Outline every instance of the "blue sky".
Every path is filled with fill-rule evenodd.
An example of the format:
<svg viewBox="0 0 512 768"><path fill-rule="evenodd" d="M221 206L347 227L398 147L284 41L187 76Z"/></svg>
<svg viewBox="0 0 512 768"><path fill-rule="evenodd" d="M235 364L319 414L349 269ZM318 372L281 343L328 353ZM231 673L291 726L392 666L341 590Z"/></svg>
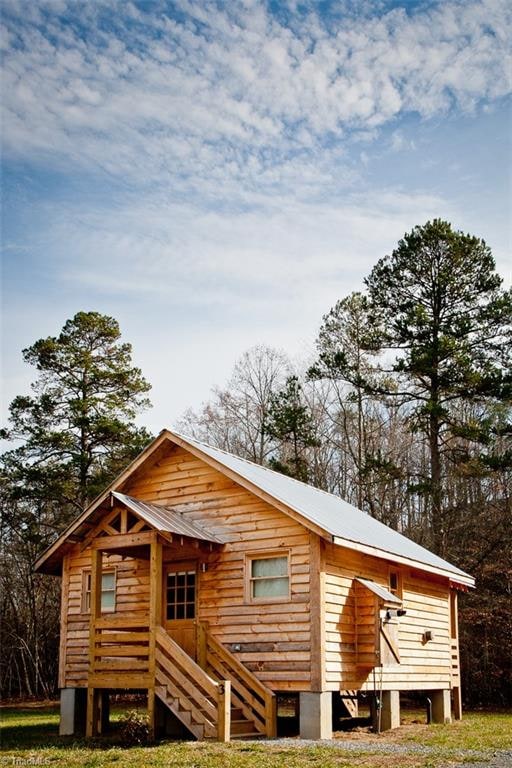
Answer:
<svg viewBox="0 0 512 768"><path fill-rule="evenodd" d="M140 366L153 385L153 409L142 420L155 431L172 424L188 406L197 407L213 385L225 382L237 357L258 342L284 349L293 356L310 355L322 316L341 297L359 288L376 260L390 251L404 232L436 215L488 241L507 286L511 280L511 75L510 52L512 9L504 0L421 2L193 2L189 0L136 2L3 0L2 179L3 206L2 353L4 412L11 397L26 390L35 373L22 362L20 350L40 337L58 333L65 320L80 310L95 310L116 316Z"/></svg>

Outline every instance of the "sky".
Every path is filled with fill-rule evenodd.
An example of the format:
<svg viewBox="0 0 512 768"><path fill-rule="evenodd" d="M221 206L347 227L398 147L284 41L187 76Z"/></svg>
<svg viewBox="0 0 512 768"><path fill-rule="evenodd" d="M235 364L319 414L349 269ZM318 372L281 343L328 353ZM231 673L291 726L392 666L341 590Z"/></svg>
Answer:
<svg viewBox="0 0 512 768"><path fill-rule="evenodd" d="M486 239L507 288L511 282L512 205L511 4L505 0L457 0L398 2L391 0L244 1L2 0L2 421L13 396L27 392L37 373L22 360L21 351L39 338L56 334L77 311L97 311L115 317L152 389L153 408L139 420L155 432L173 425L187 407L198 408L214 385L223 385L240 354L258 343L282 349L295 358L311 354L322 317L341 298L359 289L377 260L390 252L404 233L434 217L446 218L456 228Z"/></svg>

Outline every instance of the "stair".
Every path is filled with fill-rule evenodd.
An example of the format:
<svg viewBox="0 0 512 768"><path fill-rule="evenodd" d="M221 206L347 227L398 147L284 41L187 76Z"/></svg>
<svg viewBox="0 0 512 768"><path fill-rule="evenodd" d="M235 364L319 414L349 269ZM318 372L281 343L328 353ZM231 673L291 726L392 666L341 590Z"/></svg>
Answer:
<svg viewBox="0 0 512 768"><path fill-rule="evenodd" d="M156 634L155 673L156 682L155 693L188 730L199 740L208 739L229 740L230 710L230 681L215 681L191 659L185 651L169 637L163 628L158 628Z"/></svg>
<svg viewBox="0 0 512 768"><path fill-rule="evenodd" d="M250 739L261 738L262 732L255 728L253 721L245 717L242 709L232 706L231 711L231 739Z"/></svg>
<svg viewBox="0 0 512 768"><path fill-rule="evenodd" d="M155 634L155 694L190 732L197 740L212 739L227 741L233 739L248 739L275 735L275 695L268 689L232 654L213 638L203 626L202 631L204 640L202 653L203 667L196 663L166 632L163 627L158 627Z"/></svg>
<svg viewBox="0 0 512 768"><path fill-rule="evenodd" d="M357 690L342 690L340 692L341 698L346 709L350 717L354 718L358 718L358 703Z"/></svg>

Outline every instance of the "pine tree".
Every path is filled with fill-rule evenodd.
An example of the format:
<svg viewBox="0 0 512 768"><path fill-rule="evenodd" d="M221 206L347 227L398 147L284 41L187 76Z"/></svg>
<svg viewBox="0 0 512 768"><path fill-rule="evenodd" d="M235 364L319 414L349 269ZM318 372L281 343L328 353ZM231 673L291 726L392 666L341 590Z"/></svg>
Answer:
<svg viewBox="0 0 512 768"><path fill-rule="evenodd" d="M512 315L512 292L501 290L502 279L495 270L495 263L489 247L479 238L453 230L449 223L437 219L416 227L401 240L392 254L380 260L366 280L374 325L382 330L380 344L384 361L391 358L389 366L382 365L394 378L393 388L369 385L369 391L391 395L408 407L414 428L424 433L428 441L430 461L430 474L426 488L430 501L431 526L434 549L441 554L445 553L449 521L444 503L443 451L450 438L456 435L477 440L484 446L494 425L491 421L476 424L461 418L460 402L488 405L510 400L512 375L511 329Z"/></svg>
<svg viewBox="0 0 512 768"><path fill-rule="evenodd" d="M59 336L40 339L22 352L24 360L37 368L38 377L32 386L32 394L17 396L11 404L9 429L3 431L3 437L21 442L20 446L4 454L1 460L17 495L30 499L39 498L60 506L64 515L66 509L81 510L99 493L117 471L145 445L150 437L146 430L135 427L133 420L138 412L150 404L145 395L150 388L139 369L133 366L131 360L131 345L120 341L119 325L115 319L95 312L79 312L65 324Z"/></svg>
<svg viewBox="0 0 512 768"><path fill-rule="evenodd" d="M297 376L289 376L284 389L271 396L269 411L263 427L265 433L277 441L279 457L272 457L269 461L270 466L277 471L308 483L310 473L307 458L307 449L319 445L318 441L315 436L313 419L309 409L303 398L302 388Z"/></svg>

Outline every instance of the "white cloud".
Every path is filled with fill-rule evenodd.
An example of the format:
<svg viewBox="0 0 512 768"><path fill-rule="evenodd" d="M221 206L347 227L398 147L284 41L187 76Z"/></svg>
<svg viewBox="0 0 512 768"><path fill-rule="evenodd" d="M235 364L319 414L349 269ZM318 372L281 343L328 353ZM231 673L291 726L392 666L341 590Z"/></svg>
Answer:
<svg viewBox="0 0 512 768"><path fill-rule="evenodd" d="M428 117L456 107L469 111L510 91L510 73L507 62L511 9L503 0L445 2L412 14L397 9L379 16L332 19L327 27L314 11L294 19L293 28L282 26L261 3L234 3L223 9L199 3L180 2L185 20L178 22L162 13L142 12L130 3L57 3L53 0L32 5L14 2L6 5L7 51L4 67L4 139L7 152L19 155L51 155L63 162L127 177L136 182L175 182L197 187L227 179L250 188L256 174L263 175L277 163L286 169L291 154L306 151L321 165L326 137L344 143L348 131L373 129L409 111ZM108 29L101 23L102 15L111 21Z"/></svg>

